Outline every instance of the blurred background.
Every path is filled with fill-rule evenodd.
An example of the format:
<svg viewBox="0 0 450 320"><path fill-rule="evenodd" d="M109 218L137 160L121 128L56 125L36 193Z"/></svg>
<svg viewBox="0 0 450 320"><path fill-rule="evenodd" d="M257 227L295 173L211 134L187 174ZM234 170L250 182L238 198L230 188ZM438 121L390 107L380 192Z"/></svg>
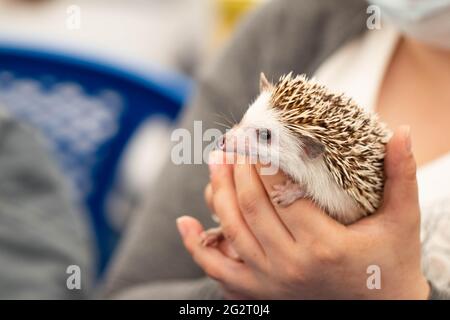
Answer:
<svg viewBox="0 0 450 320"><path fill-rule="evenodd" d="M195 76L200 67L215 56L226 43L242 18L265 0L12 0L0 0L0 107L25 123L39 130L45 138L49 151L60 167L70 187L72 199L82 207L91 228L97 273L97 278L101 275L136 204L144 197L149 196L146 192L153 183L168 150L171 127L195 86Z"/></svg>

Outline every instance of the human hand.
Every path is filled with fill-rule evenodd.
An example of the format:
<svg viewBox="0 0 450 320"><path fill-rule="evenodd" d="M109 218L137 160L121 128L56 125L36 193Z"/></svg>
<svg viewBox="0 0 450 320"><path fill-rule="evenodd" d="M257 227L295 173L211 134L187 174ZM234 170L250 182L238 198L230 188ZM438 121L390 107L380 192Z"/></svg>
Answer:
<svg viewBox="0 0 450 320"><path fill-rule="evenodd" d="M328 216L307 199L300 199L287 208L276 207L270 201L266 192L284 176L259 176L254 165L211 165L212 190L214 210L219 217L226 237L242 261L232 259L216 248L204 247L200 245L201 226L193 218L182 218L178 224L186 247L206 273L220 282L228 296L233 297L237 294L245 297L275 299L319 298L342 299L382 298L389 299L419 299L428 297L429 288L420 266L420 215L415 174L416 166L410 147L409 131L402 127L389 142L385 162L386 183L383 206L373 215L348 226L343 226ZM367 268L372 265L379 266L381 273L381 290L369 290L367 284Z"/></svg>
<svg viewBox="0 0 450 320"><path fill-rule="evenodd" d="M230 242L225 239L221 239L217 244L217 248L225 255L230 258L235 260L240 261L239 255L237 253L234 249ZM210 184L209 182L205 188L204 193L205 202L207 205L212 215L212 218L215 222L220 223L219 219L215 213L214 205L213 200L213 191L211 183ZM202 237L207 234L203 232L202 232Z"/></svg>

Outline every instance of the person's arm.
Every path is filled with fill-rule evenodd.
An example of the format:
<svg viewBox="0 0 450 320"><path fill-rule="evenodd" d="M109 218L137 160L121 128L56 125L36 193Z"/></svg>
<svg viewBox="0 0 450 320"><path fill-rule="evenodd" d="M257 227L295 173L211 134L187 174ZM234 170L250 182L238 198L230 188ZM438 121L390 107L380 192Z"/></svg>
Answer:
<svg viewBox="0 0 450 320"><path fill-rule="evenodd" d="M87 229L81 212L77 211L68 195L68 190L59 173L42 145L37 133L2 114L0 118L0 299L67 299L88 298L90 280L92 275L92 256ZM69 265L77 265L81 272L81 290L69 290L66 283L68 276L66 270Z"/></svg>

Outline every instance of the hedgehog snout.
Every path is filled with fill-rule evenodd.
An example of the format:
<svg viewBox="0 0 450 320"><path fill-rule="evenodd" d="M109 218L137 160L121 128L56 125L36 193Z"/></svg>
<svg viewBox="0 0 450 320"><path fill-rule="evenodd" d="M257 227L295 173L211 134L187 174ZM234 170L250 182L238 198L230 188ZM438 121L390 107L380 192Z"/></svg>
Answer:
<svg viewBox="0 0 450 320"><path fill-rule="evenodd" d="M249 145L249 139L245 135L244 131L237 128L233 128L226 133L219 137L216 144L217 148L225 152L237 152L248 153Z"/></svg>
<svg viewBox="0 0 450 320"><path fill-rule="evenodd" d="M225 152L234 152L236 147L236 139L232 133L231 135L229 131L228 133L224 134L217 139L216 147L220 150L224 151Z"/></svg>
<svg viewBox="0 0 450 320"><path fill-rule="evenodd" d="M217 144L216 145L217 149L224 151L226 146L226 139L225 135L220 136L217 140Z"/></svg>

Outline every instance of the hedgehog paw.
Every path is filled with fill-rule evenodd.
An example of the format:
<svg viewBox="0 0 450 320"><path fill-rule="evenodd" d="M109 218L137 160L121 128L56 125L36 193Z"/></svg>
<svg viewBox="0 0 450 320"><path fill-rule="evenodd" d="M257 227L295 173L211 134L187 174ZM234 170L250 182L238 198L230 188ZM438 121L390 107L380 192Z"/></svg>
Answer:
<svg viewBox="0 0 450 320"><path fill-rule="evenodd" d="M286 207L290 205L298 199L305 197L305 192L303 188L298 184L293 182L292 180L288 179L284 184L274 185L273 190L270 194L271 199L274 204L282 207Z"/></svg>
<svg viewBox="0 0 450 320"><path fill-rule="evenodd" d="M204 246L217 246L224 238L221 227L215 227L217 228L212 228L205 231L201 234L201 244Z"/></svg>

